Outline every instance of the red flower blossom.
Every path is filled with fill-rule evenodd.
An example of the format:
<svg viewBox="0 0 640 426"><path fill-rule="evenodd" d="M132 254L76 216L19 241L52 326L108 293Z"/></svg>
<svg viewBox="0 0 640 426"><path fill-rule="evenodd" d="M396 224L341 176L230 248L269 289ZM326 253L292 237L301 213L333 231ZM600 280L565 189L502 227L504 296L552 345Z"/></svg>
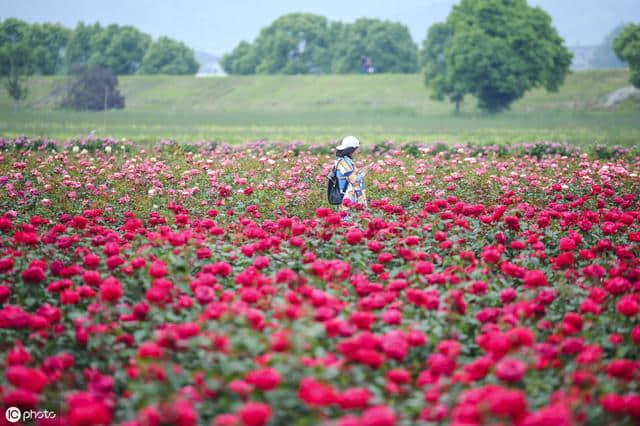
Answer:
<svg viewBox="0 0 640 426"><path fill-rule="evenodd" d="M311 406L326 406L334 404L337 399L336 394L332 387L326 384L309 377L305 377L301 379L298 392L298 397L307 404Z"/></svg>
<svg viewBox="0 0 640 426"><path fill-rule="evenodd" d="M264 426L269 420L272 414L272 408L267 404L256 402L248 402L243 404L238 411L238 415L245 426Z"/></svg>
<svg viewBox="0 0 640 426"><path fill-rule="evenodd" d="M517 382L521 380L525 373L527 368L525 363L519 360L515 359L505 358L500 361L496 364L495 371L496 376L501 380L508 382Z"/></svg>
<svg viewBox="0 0 640 426"><path fill-rule="evenodd" d="M120 283L117 279L113 277L109 277L102 282L100 286L100 300L105 301L113 302L119 300L123 293L122 287Z"/></svg>
<svg viewBox="0 0 640 426"><path fill-rule="evenodd" d="M245 379L247 383L248 383L263 391L269 391L275 389L279 384L281 379L279 373L275 369L271 368L265 368L267 369L255 370L248 374Z"/></svg>

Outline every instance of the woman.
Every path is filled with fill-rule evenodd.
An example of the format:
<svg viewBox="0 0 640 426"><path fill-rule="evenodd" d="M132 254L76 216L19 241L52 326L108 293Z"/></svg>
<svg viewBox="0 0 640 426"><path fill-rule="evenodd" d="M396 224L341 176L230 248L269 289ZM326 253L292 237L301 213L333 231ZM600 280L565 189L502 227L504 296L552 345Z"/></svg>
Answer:
<svg viewBox="0 0 640 426"><path fill-rule="evenodd" d="M353 136L347 136L342 141L340 145L336 148L336 161L335 165L340 189L344 194L343 203L339 207L338 211L347 211L348 207L344 203L344 199L347 199L353 203L358 203L366 206L366 201L364 179L363 174L357 172L352 156L355 151L359 148L360 144L358 139Z"/></svg>

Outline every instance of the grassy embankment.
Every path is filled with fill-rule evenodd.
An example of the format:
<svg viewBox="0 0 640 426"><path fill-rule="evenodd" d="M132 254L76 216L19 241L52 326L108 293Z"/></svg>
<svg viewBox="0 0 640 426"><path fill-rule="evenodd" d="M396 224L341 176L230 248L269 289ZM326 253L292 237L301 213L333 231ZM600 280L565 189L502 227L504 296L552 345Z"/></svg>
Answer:
<svg viewBox="0 0 640 426"><path fill-rule="evenodd" d="M487 142L507 143L542 140L564 141L581 144L599 143L632 145L640 142L640 102L629 100L611 109L599 106L604 96L628 84L628 71L583 72L571 74L558 93L549 93L541 89L531 91L504 114L489 116L477 110L473 98L466 98L459 115L454 114L452 104L431 100L420 75L382 75L262 76L212 77L137 76L119 77L120 89L126 98L126 109L106 112L77 112L61 110L56 107L59 97L55 92L65 79L61 77L34 77L29 80L30 90L28 99L16 111L5 90L0 91L0 136L22 135L61 138L82 136L95 129L97 134L151 141L166 138L189 141L205 139L232 142L260 139L317 142L337 139L346 134L356 134L367 142L386 140L410 141Z"/></svg>

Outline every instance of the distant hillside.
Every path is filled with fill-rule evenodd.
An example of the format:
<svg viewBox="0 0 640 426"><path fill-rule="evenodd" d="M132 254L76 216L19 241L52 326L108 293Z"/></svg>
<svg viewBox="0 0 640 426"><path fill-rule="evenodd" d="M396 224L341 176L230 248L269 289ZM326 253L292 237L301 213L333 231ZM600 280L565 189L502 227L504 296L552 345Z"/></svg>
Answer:
<svg viewBox="0 0 640 426"><path fill-rule="evenodd" d="M209 53L201 51L195 51L195 57L200 66L197 76L219 76L226 75L220 63L220 58Z"/></svg>
<svg viewBox="0 0 640 426"><path fill-rule="evenodd" d="M251 140L285 140L328 141L349 134L356 134L366 141L395 140L508 142L546 140L582 143L606 142L630 145L640 140L640 98L632 96L617 104L619 90L629 86L629 70L573 72L557 93L549 93L542 89L533 90L513 105L510 111L492 117L478 111L474 97L466 97L457 116L451 103L432 100L420 74L336 75L274 75L206 77L155 75L157 76L119 76L120 91L125 97L125 109L102 112L76 112L57 109L65 77L34 77L29 79L29 97L16 109L4 90L0 90L0 137L11 135L39 135L62 138L85 135L94 130L103 135L148 140L166 138L181 140L222 140L236 142Z"/></svg>
<svg viewBox="0 0 640 426"><path fill-rule="evenodd" d="M453 108L452 104L431 100L421 74L379 74L370 76L352 75L278 75L228 76L224 78L195 78L191 76L119 76L120 92L126 97L126 111L172 111L209 113L240 112L281 113L296 112L323 112L330 111L356 113L360 111L416 115L451 112ZM604 98L616 90L628 86L629 72L625 70L575 72L569 75L564 84L556 94L540 89L531 91L513 105L512 110L525 112L551 110L587 110L598 109ZM31 77L29 81L29 96L25 103L28 109L50 108L55 105L57 98L55 89L64 81L64 77ZM13 104L3 88L0 92L0 112L4 108L12 108ZM466 97L462 105L462 111L475 111L475 100L471 97Z"/></svg>

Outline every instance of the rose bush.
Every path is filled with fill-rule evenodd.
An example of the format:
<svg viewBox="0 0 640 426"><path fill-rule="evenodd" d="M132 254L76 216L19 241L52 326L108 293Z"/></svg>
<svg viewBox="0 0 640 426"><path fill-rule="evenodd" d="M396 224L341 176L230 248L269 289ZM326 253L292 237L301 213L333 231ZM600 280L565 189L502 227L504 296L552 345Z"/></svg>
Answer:
<svg viewBox="0 0 640 426"><path fill-rule="evenodd" d="M312 425L497 424L538 425L638 423L640 400L640 157L630 151L598 149L590 153L562 144L534 144L510 147L443 146L378 144L363 150L356 160L376 163L368 177L369 209L355 205L348 221L325 205L325 178L332 164L327 148L257 143L233 147L219 144L183 145L165 142L153 147L115 141L32 142L23 139L2 141L0 158L0 405L56 411L58 424L185 425Z"/></svg>

